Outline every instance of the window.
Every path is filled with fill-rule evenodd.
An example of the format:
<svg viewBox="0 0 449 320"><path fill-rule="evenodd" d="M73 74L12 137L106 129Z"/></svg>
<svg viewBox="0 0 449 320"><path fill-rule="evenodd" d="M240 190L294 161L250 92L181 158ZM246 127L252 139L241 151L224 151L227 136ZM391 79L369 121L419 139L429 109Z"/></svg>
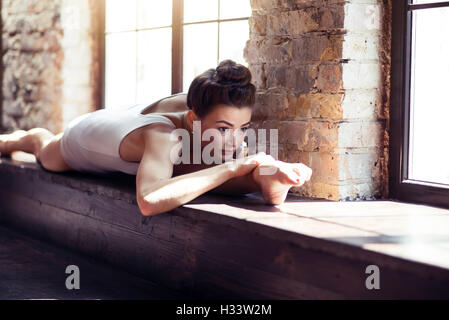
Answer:
<svg viewBox="0 0 449 320"><path fill-rule="evenodd" d="M251 13L250 0L175 0L169 1L147 0L104 0L104 7L101 13L104 18L104 33L101 29L104 39L103 55L104 107L115 108L135 103L151 102L177 92L186 92L193 78L209 68L215 68L220 61L229 58L247 66L243 56L244 47L249 37L248 17Z"/></svg>
<svg viewBox="0 0 449 320"><path fill-rule="evenodd" d="M5 130L4 126L3 125L3 88L3 67L0 67L0 133L4 132ZM2 44L3 38L3 28L2 7L2 2L4 1L0 1L0 35L2 35L0 38L0 55L2 62L3 60L3 48Z"/></svg>
<svg viewBox="0 0 449 320"><path fill-rule="evenodd" d="M449 1L399 0L393 2L393 28L391 90L390 179L390 195L397 199L449 207L449 136L449 101L447 97L449 68L449 43L446 38L449 31Z"/></svg>

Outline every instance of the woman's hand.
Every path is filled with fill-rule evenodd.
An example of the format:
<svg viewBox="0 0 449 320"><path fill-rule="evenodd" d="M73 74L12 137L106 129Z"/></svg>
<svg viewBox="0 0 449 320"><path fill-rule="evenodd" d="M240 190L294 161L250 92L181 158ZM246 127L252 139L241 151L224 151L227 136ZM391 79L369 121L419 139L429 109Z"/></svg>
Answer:
<svg viewBox="0 0 449 320"><path fill-rule="evenodd" d="M234 177L237 177L245 175L249 173L260 165L264 163L272 163L276 161L271 155L268 155L264 152L259 152L259 153L252 155L236 159L229 162L229 164L234 175Z"/></svg>
<svg viewBox="0 0 449 320"><path fill-rule="evenodd" d="M280 204L284 202L287 196L289 189L293 186L302 186L305 182L310 180L312 173L312 169L301 163L288 163L278 160L261 163L252 173L254 180L260 185L262 194L266 203L269 204Z"/></svg>

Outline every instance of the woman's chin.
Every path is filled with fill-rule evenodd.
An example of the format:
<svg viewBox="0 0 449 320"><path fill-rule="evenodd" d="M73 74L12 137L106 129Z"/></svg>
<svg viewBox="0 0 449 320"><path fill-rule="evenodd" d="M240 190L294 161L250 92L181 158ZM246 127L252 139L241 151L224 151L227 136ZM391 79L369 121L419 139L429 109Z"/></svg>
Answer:
<svg viewBox="0 0 449 320"><path fill-rule="evenodd" d="M231 160L233 159L234 152L222 152L222 159L226 160L224 161Z"/></svg>

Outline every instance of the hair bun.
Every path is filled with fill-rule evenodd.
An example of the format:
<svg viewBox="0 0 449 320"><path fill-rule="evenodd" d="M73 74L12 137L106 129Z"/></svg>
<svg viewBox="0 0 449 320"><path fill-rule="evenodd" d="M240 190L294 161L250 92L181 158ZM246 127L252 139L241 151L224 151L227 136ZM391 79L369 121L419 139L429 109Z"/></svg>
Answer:
<svg viewBox="0 0 449 320"><path fill-rule="evenodd" d="M225 85L245 86L249 84L251 80L251 73L248 68L229 59L221 61L217 67L215 71L215 79L217 83Z"/></svg>

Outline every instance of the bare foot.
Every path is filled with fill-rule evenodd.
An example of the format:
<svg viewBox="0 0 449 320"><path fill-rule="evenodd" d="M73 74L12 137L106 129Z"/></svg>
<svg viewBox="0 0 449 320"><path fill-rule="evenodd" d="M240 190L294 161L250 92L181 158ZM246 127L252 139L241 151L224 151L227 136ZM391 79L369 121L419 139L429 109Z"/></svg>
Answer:
<svg viewBox="0 0 449 320"><path fill-rule="evenodd" d="M253 170L253 176L255 181L259 183L265 203L275 205L283 203L287 196L289 189L294 186L300 186L310 179L313 170L301 163L288 163L277 160L270 163L263 163Z"/></svg>
<svg viewBox="0 0 449 320"><path fill-rule="evenodd" d="M17 130L13 132L8 134L1 134L0 137L0 155L10 155L10 153L14 150L8 150L7 143L8 142L13 141L17 141L22 137L27 134L27 131L23 130Z"/></svg>

